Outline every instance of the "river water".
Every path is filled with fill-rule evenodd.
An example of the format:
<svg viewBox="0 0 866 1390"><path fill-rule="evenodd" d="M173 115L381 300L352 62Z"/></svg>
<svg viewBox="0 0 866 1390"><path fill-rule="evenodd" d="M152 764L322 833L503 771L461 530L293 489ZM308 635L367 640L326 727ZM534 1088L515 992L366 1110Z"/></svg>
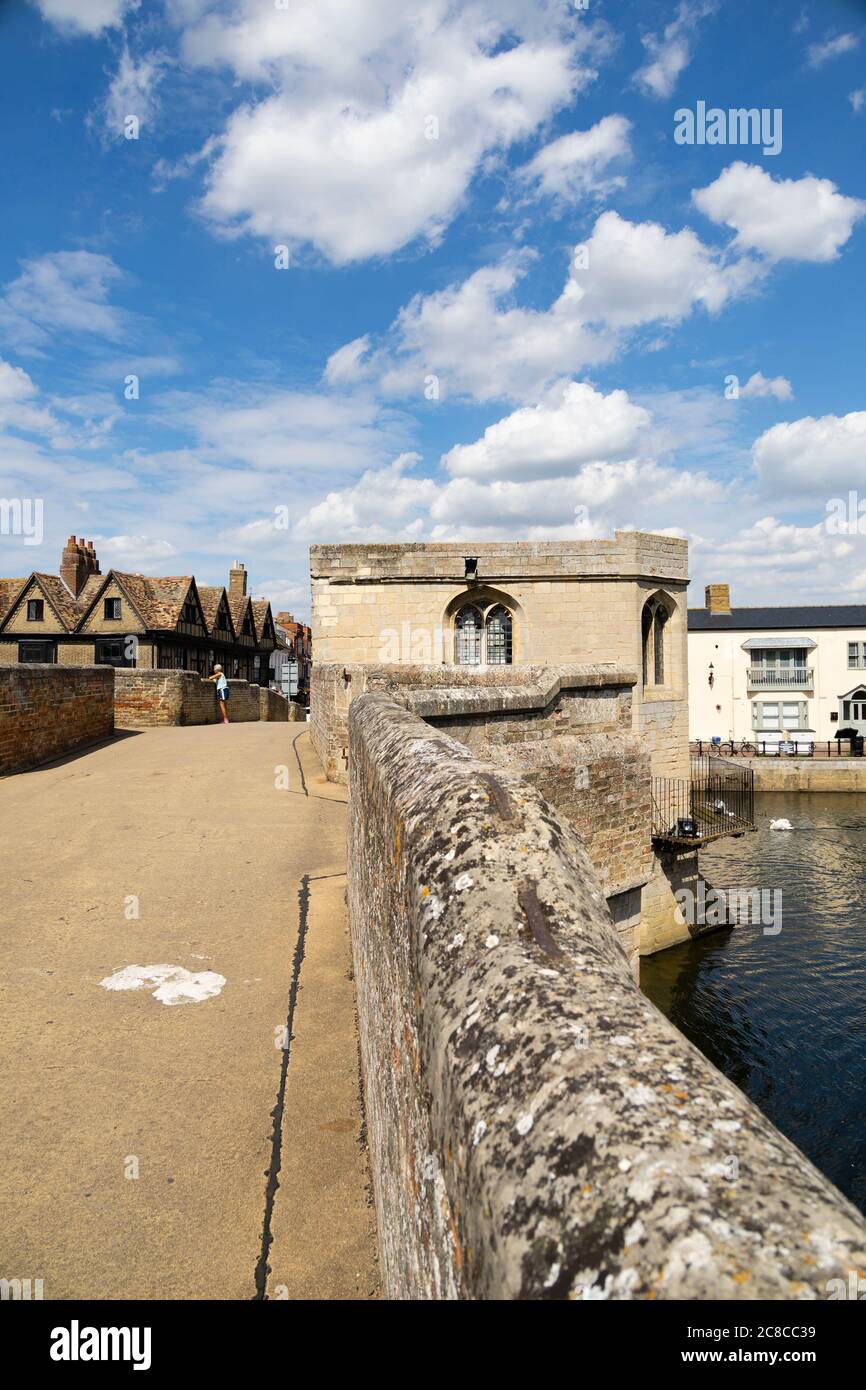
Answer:
<svg viewBox="0 0 866 1390"><path fill-rule="evenodd" d="M866 1212L866 821L866 794L765 793L756 795L757 832L713 844L700 853L701 872L715 888L781 890L781 931L765 933L761 923L726 929L641 960L641 986L658 1008L766 1113L773 1122L860 1208ZM770 831L769 822L784 817L795 827L791 832Z"/></svg>

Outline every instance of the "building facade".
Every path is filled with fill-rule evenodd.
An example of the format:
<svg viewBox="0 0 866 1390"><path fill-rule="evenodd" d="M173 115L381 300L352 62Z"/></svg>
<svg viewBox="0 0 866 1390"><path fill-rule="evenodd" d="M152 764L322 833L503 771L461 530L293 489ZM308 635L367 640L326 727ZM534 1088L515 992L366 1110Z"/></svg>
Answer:
<svg viewBox="0 0 866 1390"><path fill-rule="evenodd" d="M731 608L729 585L716 583L706 588L704 608L688 612L689 722L691 739L706 741L716 738L769 744L785 739L800 743L866 735L866 605L846 605Z"/></svg>
<svg viewBox="0 0 866 1390"><path fill-rule="evenodd" d="M348 714L353 699L374 687L396 689L459 740L519 769L571 818L606 887L612 916L645 955L695 934L677 911L676 891L698 881L697 841L677 832L692 815L687 676L688 543L678 538L618 531L613 540L313 547L310 553L314 645L311 733L328 776L343 781L348 777ZM483 728L462 716L484 710ZM734 833L732 825L711 833Z"/></svg>
<svg viewBox="0 0 866 1390"><path fill-rule="evenodd" d="M255 682L263 669L266 673L277 640L269 603L247 597L247 572L239 562L231 569L229 591L219 586L198 586L193 575L158 577L111 570L103 575L92 543L70 537L63 551L59 576L36 572L25 578L0 579L0 664L37 663L173 669L185 669L207 675L218 661L229 676Z"/></svg>
<svg viewBox="0 0 866 1390"><path fill-rule="evenodd" d="M312 658L312 634L309 626L296 621L291 613L283 611L277 614L275 620L278 646L271 660L272 682L290 698L305 706L309 707Z"/></svg>

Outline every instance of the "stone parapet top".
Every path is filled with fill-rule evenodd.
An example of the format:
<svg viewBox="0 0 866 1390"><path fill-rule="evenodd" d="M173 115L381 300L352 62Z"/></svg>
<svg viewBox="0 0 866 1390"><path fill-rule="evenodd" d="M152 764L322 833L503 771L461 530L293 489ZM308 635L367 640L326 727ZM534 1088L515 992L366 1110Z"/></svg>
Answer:
<svg viewBox="0 0 866 1390"><path fill-rule="evenodd" d="M655 1009L632 979L597 877L575 831L542 795L516 774L481 759L381 691L353 700L349 715L351 773L348 887L373 1173L386 1292L391 1298L825 1300L830 1281L866 1264L865 1220L760 1111Z"/></svg>

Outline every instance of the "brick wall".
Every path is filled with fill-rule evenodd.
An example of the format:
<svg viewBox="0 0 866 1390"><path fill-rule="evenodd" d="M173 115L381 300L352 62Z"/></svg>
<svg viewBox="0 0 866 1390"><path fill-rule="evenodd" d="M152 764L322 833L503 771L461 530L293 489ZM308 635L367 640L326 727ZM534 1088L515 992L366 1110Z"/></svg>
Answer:
<svg viewBox="0 0 866 1390"><path fill-rule="evenodd" d="M55 665L24 664L0 669L0 774L24 770L109 737L114 731L114 670L109 667L83 667L63 669Z"/></svg>
<svg viewBox="0 0 866 1390"><path fill-rule="evenodd" d="M116 723L121 728L169 725L195 725L216 722L220 716L214 684L193 672L173 670L117 669L116 674ZM260 688L243 680L229 680L229 718L234 722L250 722L260 720Z"/></svg>

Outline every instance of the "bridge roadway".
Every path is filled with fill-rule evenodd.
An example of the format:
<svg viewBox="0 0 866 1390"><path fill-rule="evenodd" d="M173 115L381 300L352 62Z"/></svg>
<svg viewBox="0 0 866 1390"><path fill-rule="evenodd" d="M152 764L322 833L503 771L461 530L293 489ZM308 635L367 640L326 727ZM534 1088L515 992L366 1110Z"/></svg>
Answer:
<svg viewBox="0 0 866 1390"><path fill-rule="evenodd" d="M42 1280L44 1299L369 1298L377 1293L374 1230L362 1129L350 954L345 913L345 789L326 783L305 727L277 722L143 730L47 767L1 780L0 1001L0 1277ZM168 1005L153 995L160 981L135 989L106 989L101 982L132 966L158 965L225 977L218 994Z"/></svg>

